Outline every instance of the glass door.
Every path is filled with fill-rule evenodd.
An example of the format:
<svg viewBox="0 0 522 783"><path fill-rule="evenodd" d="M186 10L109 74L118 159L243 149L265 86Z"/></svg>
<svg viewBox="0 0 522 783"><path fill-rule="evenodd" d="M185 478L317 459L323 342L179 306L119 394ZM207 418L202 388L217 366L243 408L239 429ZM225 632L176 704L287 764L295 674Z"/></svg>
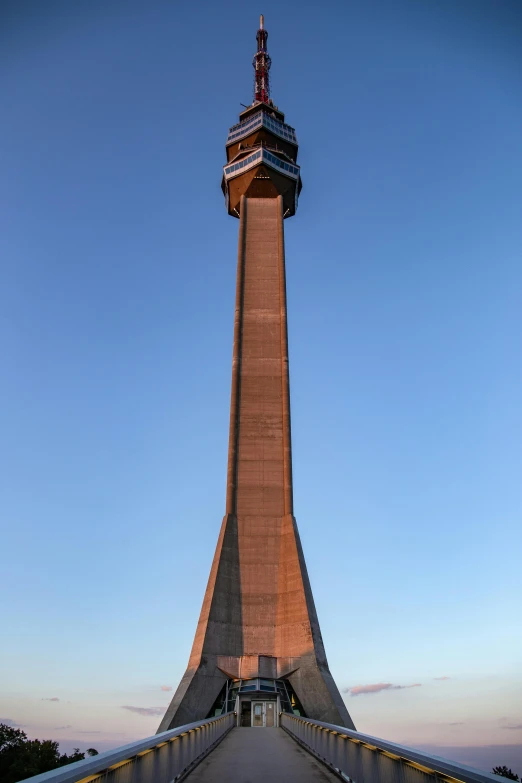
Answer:
<svg viewBox="0 0 522 783"><path fill-rule="evenodd" d="M264 702L256 702L252 701L252 727L264 727L265 723L264 718Z"/></svg>

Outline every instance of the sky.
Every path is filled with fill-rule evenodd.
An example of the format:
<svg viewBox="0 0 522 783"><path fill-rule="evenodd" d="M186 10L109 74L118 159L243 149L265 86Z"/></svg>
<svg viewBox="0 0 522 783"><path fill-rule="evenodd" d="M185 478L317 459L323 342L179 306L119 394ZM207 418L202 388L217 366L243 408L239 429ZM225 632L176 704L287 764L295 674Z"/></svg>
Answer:
<svg viewBox="0 0 522 783"><path fill-rule="evenodd" d="M3 0L0 11L0 85L4 114L0 130L0 534L0 719L22 727L31 737L58 739L64 748L114 747L154 733L186 666L224 508L238 221L227 216L220 186L227 130L252 98L252 62L259 13L264 13L272 59L272 96L298 134L303 189L297 215L285 222L288 296L295 510L331 670L359 730L485 768L504 763L522 773L522 638L520 600L522 489L521 247L522 7L518 0L327 0L321 4L267 0L262 3L160 0Z"/></svg>

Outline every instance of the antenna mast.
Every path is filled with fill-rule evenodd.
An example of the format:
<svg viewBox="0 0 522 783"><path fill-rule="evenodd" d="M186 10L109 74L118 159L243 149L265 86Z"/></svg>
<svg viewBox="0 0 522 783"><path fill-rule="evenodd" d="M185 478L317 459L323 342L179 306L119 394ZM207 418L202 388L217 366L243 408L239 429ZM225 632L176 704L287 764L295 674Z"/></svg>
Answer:
<svg viewBox="0 0 522 783"><path fill-rule="evenodd" d="M253 65L255 73L254 80L254 100L261 102L268 103L270 97L269 72L271 65L271 59L267 51L267 42L268 34L264 27L264 16L260 15L260 27L256 34L257 44L257 51L253 59Z"/></svg>

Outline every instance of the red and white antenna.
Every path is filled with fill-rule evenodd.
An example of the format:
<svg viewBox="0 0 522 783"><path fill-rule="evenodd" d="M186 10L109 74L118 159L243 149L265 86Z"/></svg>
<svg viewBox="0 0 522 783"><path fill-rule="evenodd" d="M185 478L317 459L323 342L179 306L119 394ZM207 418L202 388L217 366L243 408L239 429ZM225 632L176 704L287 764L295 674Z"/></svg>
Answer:
<svg viewBox="0 0 522 783"><path fill-rule="evenodd" d="M269 72L271 65L271 59L267 51L267 42L268 34L264 27L264 16L260 15L260 27L256 34L257 44L257 51L253 59L253 65L255 73L254 80L254 100L257 101L268 103L270 97Z"/></svg>

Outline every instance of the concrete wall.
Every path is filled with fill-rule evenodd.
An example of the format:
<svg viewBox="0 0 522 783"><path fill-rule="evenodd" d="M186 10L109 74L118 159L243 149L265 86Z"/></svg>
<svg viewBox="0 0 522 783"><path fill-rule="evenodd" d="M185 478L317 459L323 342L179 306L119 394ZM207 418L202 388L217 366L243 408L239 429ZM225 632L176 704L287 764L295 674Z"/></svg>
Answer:
<svg viewBox="0 0 522 783"><path fill-rule="evenodd" d="M288 676L308 716L353 728L352 722L329 671L293 512L285 267L282 198L243 198L241 205L235 318L226 514L224 518L188 668L161 725L160 731L207 716L227 676Z"/></svg>

